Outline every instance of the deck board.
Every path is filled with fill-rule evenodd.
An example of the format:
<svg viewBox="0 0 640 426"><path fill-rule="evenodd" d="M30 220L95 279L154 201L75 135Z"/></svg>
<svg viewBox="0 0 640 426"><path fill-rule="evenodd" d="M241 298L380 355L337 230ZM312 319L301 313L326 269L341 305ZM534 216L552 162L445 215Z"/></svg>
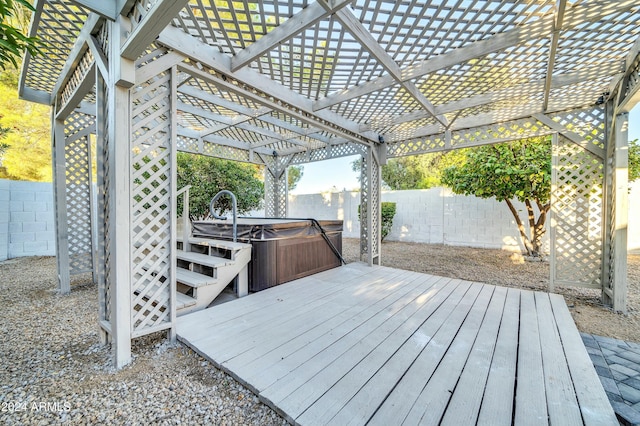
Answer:
<svg viewBox="0 0 640 426"><path fill-rule="evenodd" d="M179 318L177 330L178 338L254 391L261 399L294 424L451 424L540 424L618 424L563 299L557 295L505 288L383 267L368 267L362 264L349 264Z"/></svg>

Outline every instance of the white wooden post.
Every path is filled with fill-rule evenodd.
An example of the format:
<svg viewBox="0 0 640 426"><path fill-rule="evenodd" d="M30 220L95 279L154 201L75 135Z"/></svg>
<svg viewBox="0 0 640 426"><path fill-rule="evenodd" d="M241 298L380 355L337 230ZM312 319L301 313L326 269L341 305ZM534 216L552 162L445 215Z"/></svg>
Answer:
<svg viewBox="0 0 640 426"><path fill-rule="evenodd" d="M109 72L109 123L108 127L110 174L109 198L110 202L109 209L110 231L111 303L111 332L115 366L120 369L131 361L131 287L130 192L130 110L129 90L126 83L117 85L134 79L126 80L127 68L133 69L133 63L122 59L120 53L124 30L120 16L115 22L110 22L111 27L109 45L110 49Z"/></svg>
<svg viewBox="0 0 640 426"><path fill-rule="evenodd" d="M55 119L55 109L53 109L51 117L52 129L52 149L54 192L55 196L56 254L58 277L58 291L62 294L70 294L69 246L68 239L67 207L66 192L66 171L64 122Z"/></svg>
<svg viewBox="0 0 640 426"><path fill-rule="evenodd" d="M169 330L169 337L172 343L177 342L176 325L176 301L177 285L176 280L177 260L176 256L177 238L177 194L178 190L177 175L177 91L177 69L175 65L171 69L171 78L170 85L171 89L170 100L171 107L170 112L170 118L171 122L170 127L170 168L171 182L170 187L171 213L170 236L170 260L171 264L170 273L170 315L171 327ZM185 251L188 244L189 234L186 228L183 231L183 243ZM185 202L188 203L188 199L185 193Z"/></svg>
<svg viewBox="0 0 640 426"><path fill-rule="evenodd" d="M615 208L613 248L615 255L613 262L613 298L613 310L619 312L626 312L627 294L627 239L628 217L628 112L616 116L615 129L614 180L615 184L614 188Z"/></svg>

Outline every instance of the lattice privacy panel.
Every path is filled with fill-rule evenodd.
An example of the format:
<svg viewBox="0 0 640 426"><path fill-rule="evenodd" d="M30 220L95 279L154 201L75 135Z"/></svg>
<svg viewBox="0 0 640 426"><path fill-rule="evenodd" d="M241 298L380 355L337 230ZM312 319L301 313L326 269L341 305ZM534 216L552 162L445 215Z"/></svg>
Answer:
<svg viewBox="0 0 640 426"><path fill-rule="evenodd" d="M270 160L272 161L267 160L267 167L265 167L265 213L266 217L286 217L288 204L288 185L286 168L288 163L285 158L281 157Z"/></svg>
<svg viewBox="0 0 640 426"><path fill-rule="evenodd" d="M569 130L581 136L589 143L595 147L603 149L605 145L605 129L604 125L605 119L605 110L603 106L596 106L589 108L580 110L576 110L549 115L553 120L559 123Z"/></svg>
<svg viewBox="0 0 640 426"><path fill-rule="evenodd" d="M380 249L381 191L381 170L370 150L362 157L361 178L360 231L361 229L360 242L360 247L361 261L374 262L379 263Z"/></svg>
<svg viewBox="0 0 640 426"><path fill-rule="evenodd" d="M69 256L69 269L71 275L87 272L93 272L93 251L91 206L92 194L90 133L95 132L95 120L92 116L73 112L65 121L65 148L66 180L65 185L66 195Z"/></svg>
<svg viewBox="0 0 640 426"><path fill-rule="evenodd" d="M110 182L113 177L110 171L109 140L108 136L109 110L109 92L106 84L102 76L98 76L96 83L97 116L96 121L96 154L97 176L97 232L98 238L97 245L97 252L99 320L110 323L111 319L111 254L110 250L111 238L110 228L111 224L110 213L111 204L109 196Z"/></svg>
<svg viewBox="0 0 640 426"><path fill-rule="evenodd" d="M131 195L132 287L132 331L134 335L144 334L170 323L171 283L171 191L176 188L171 188L171 130L170 125L171 103L171 76L169 72L164 72L133 89L131 93L132 103Z"/></svg>
<svg viewBox="0 0 640 426"><path fill-rule="evenodd" d="M616 156L615 143L610 143L608 147L606 160L606 172L605 181L607 185L605 204L606 217L605 230L605 246L608 250L604 259L606 266L607 275L603 276L603 287L606 292L613 294L615 290L616 270L615 266L616 252L616 193L615 189L616 181L615 164Z"/></svg>
<svg viewBox="0 0 640 426"><path fill-rule="evenodd" d="M552 285L577 286L595 288L601 288L603 213L603 162L582 148L560 136L557 143L553 145L553 166L551 212L552 234L552 250L551 275Z"/></svg>

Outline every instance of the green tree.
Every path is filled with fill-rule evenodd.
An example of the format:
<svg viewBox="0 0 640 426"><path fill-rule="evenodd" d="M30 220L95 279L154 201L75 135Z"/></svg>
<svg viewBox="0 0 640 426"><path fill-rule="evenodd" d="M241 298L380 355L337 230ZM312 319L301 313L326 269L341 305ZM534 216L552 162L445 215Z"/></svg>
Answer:
<svg viewBox="0 0 640 426"><path fill-rule="evenodd" d="M217 192L224 189L229 190L237 196L238 213L242 214L259 207L264 196L264 185L260 178L261 173L258 166L209 157L184 153L177 153L177 163L178 189L188 185L192 185L190 192L190 218L195 219L203 219L208 216L210 201ZM223 214L231 209L231 200L227 197L221 197L217 203L218 213ZM182 197L179 197L178 212L182 209Z"/></svg>
<svg viewBox="0 0 640 426"><path fill-rule="evenodd" d="M484 146L468 150L464 164L449 167L443 171L442 183L451 188L455 194L474 195L481 198L495 198L506 203L515 220L528 256L541 256L541 252L547 214L550 208L551 162L551 144L549 138L533 138L498 145ZM527 234L524 224L512 202L513 198L525 203L530 234ZM537 218L534 207L534 203L537 207Z"/></svg>
<svg viewBox="0 0 640 426"><path fill-rule="evenodd" d="M288 169L287 180L288 178L288 189L291 190L295 189L297 185L301 179L304 173L304 166L290 166Z"/></svg>
<svg viewBox="0 0 640 426"><path fill-rule="evenodd" d="M629 142L628 148L629 150L628 179L630 183L640 178L640 144L638 139Z"/></svg>
<svg viewBox="0 0 640 426"><path fill-rule="evenodd" d="M52 181L50 129L50 107L28 102L18 99L17 88L10 84L0 83L0 127L11 129L0 140L11 148L6 151L3 160L3 166L7 169L0 172L0 178L16 180L41 181Z"/></svg>
<svg viewBox="0 0 640 426"><path fill-rule="evenodd" d="M4 70L9 62L16 68L19 66L17 60L26 50L33 55L39 54L39 42L36 38L25 35L26 31L25 20L25 8L31 11L35 11L33 7L27 0L0 0L0 15L3 19L0 23L0 68Z"/></svg>

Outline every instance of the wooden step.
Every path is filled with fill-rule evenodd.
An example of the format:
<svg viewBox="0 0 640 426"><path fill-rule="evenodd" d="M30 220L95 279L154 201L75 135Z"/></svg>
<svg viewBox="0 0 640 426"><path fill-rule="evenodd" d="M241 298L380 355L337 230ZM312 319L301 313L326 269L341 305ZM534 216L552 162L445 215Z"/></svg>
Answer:
<svg viewBox="0 0 640 426"><path fill-rule="evenodd" d="M176 310L178 310L191 306L195 305L197 301L193 298L185 294L178 292L176 292Z"/></svg>
<svg viewBox="0 0 640 426"><path fill-rule="evenodd" d="M192 244L203 245L220 249L232 251L237 251L242 249L251 247L251 244L246 243L229 241L214 239L195 237L189 237L189 243ZM178 236L177 241L179 242L183 242L183 238Z"/></svg>
<svg viewBox="0 0 640 426"><path fill-rule="evenodd" d="M216 268L234 264L235 262L232 260L204 254L192 252L185 252L182 250L177 250L176 255L177 259L197 264Z"/></svg>
<svg viewBox="0 0 640 426"><path fill-rule="evenodd" d="M216 278L206 275L198 273L182 268L176 268L176 280L179 282L188 286L196 288L213 284L217 282Z"/></svg>

